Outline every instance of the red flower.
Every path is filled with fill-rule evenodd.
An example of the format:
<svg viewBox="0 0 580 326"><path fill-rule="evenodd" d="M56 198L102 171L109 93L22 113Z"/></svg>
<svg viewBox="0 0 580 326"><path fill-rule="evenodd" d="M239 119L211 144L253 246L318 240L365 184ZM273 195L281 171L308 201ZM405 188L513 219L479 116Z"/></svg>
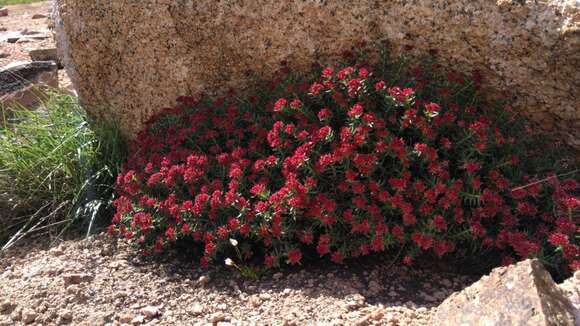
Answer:
<svg viewBox="0 0 580 326"><path fill-rule="evenodd" d="M326 67L328 68L323 69L322 73L322 77L327 78L331 78L333 76L333 72L334 72L332 68L330 67Z"/></svg>
<svg viewBox="0 0 580 326"><path fill-rule="evenodd" d="M330 110L326 107L319 111L317 116L320 121L323 121L329 119L331 116L332 115Z"/></svg>
<svg viewBox="0 0 580 326"><path fill-rule="evenodd" d="M291 264L298 264L300 261L302 257L302 253L298 249L294 249L288 252L288 262Z"/></svg>
<svg viewBox="0 0 580 326"><path fill-rule="evenodd" d="M299 108L302 104L302 103L299 99L295 99L290 102L290 107L294 109L295 109Z"/></svg>
<svg viewBox="0 0 580 326"><path fill-rule="evenodd" d="M347 115L351 118L357 118L361 116L364 110L364 109L362 105L363 104L357 103L348 111Z"/></svg>
<svg viewBox="0 0 580 326"><path fill-rule="evenodd" d="M470 174L472 174L476 172L480 167L479 163L471 161L469 161L464 163L463 168Z"/></svg>
<svg viewBox="0 0 580 326"><path fill-rule="evenodd" d="M323 85L319 83L315 83L311 85L310 89L310 93L314 94L312 95L317 95L324 89L324 85Z"/></svg>
<svg viewBox="0 0 580 326"><path fill-rule="evenodd" d="M282 98L275 103L274 107L274 111L278 112L279 111L280 111L287 105L288 101L286 99Z"/></svg>
<svg viewBox="0 0 580 326"><path fill-rule="evenodd" d="M569 241L568 236L559 232L553 232L549 237L549 242L555 246L565 246L569 244Z"/></svg>
<svg viewBox="0 0 580 326"><path fill-rule="evenodd" d="M580 199L576 197L568 196L563 201L564 206L569 209L572 210L578 207L580 207Z"/></svg>
<svg viewBox="0 0 580 326"><path fill-rule="evenodd" d="M434 217L432 221L433 226L440 232L443 232L447 230L447 224L444 217L440 215L438 215Z"/></svg>
<svg viewBox="0 0 580 326"><path fill-rule="evenodd" d="M331 261L335 263L340 264L343 262L343 257L341 253L337 251L331 254Z"/></svg>

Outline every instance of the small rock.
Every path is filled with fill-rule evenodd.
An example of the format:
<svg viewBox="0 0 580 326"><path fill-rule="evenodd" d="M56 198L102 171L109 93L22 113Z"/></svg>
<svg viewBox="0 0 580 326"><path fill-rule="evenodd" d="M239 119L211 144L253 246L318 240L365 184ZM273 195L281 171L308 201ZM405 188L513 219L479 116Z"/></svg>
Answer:
<svg viewBox="0 0 580 326"><path fill-rule="evenodd" d="M249 300L249 303L254 307L258 307L261 303L261 299L259 297L255 296L251 296Z"/></svg>
<svg viewBox="0 0 580 326"><path fill-rule="evenodd" d="M378 310L371 313L370 318L371 319L376 321L380 321L383 317L384 316L384 312L380 310Z"/></svg>
<svg viewBox="0 0 580 326"><path fill-rule="evenodd" d="M101 249L100 254L102 256L111 256L113 254L113 250L111 246L106 246Z"/></svg>
<svg viewBox="0 0 580 326"><path fill-rule="evenodd" d="M50 250L49 253L56 257L60 256L65 253L61 247L55 247Z"/></svg>
<svg viewBox="0 0 580 326"><path fill-rule="evenodd" d="M72 321L73 317L73 314L71 310L65 309L60 312L59 317L63 320L68 322Z"/></svg>
<svg viewBox="0 0 580 326"><path fill-rule="evenodd" d="M204 285L208 284L210 280L209 276L203 275L204 276L200 276L198 280L198 284Z"/></svg>
<svg viewBox="0 0 580 326"><path fill-rule="evenodd" d="M209 321L210 322L214 324L216 324L220 322L227 321L227 318L225 314L221 312L218 312L210 316Z"/></svg>
<svg viewBox="0 0 580 326"><path fill-rule="evenodd" d="M14 310L11 314L10 317L12 320L19 321L22 319L22 308L19 307L15 309Z"/></svg>
<svg viewBox="0 0 580 326"><path fill-rule="evenodd" d="M94 277L88 274L82 274L78 273L80 274L68 274L63 276L64 284L65 287L68 287L70 285L79 284L92 281Z"/></svg>
<svg viewBox="0 0 580 326"><path fill-rule="evenodd" d="M19 35L15 34L11 35L6 38L6 42L9 43L13 44L17 42L22 36L23 35L18 34Z"/></svg>
<svg viewBox="0 0 580 326"><path fill-rule="evenodd" d="M15 309L16 305L11 302L12 301L6 300L0 303L0 313L5 314L10 314Z"/></svg>
<svg viewBox="0 0 580 326"><path fill-rule="evenodd" d="M133 316L130 314L121 314L118 319L120 323L128 324L129 323L133 320Z"/></svg>
<svg viewBox="0 0 580 326"><path fill-rule="evenodd" d="M22 312L22 322L25 324L30 324L34 322L37 317L37 313L34 311L30 309L24 309Z"/></svg>
<svg viewBox="0 0 580 326"><path fill-rule="evenodd" d="M147 306L140 309L140 313L148 318L154 318L160 315L161 313L159 308L155 306Z"/></svg>
<svg viewBox="0 0 580 326"><path fill-rule="evenodd" d="M446 279L443 279L441 282L441 284L447 288L451 288L453 284L450 280Z"/></svg>
<svg viewBox="0 0 580 326"><path fill-rule="evenodd" d="M367 316L365 317L364 317L360 319L355 322L355 325L360 326L364 326L369 325L369 317Z"/></svg>
<svg viewBox="0 0 580 326"><path fill-rule="evenodd" d="M29 52L30 58L31 56L32 61L58 61L57 49L54 47L52 48L40 48L30 49Z"/></svg>
<svg viewBox="0 0 580 326"><path fill-rule="evenodd" d="M3 7L1 8L0 9L0 17L3 17L8 16L8 9Z"/></svg>
<svg viewBox="0 0 580 326"><path fill-rule="evenodd" d="M379 283L376 281L373 280L369 282L369 287L372 292L376 292L380 291L381 287Z"/></svg>
<svg viewBox="0 0 580 326"><path fill-rule="evenodd" d="M20 30L20 34L23 35L27 36L30 35L35 35L41 33L39 32L34 30L30 30L26 28Z"/></svg>
<svg viewBox="0 0 580 326"><path fill-rule="evenodd" d="M134 325L140 325L144 323L145 323L145 317L140 315L141 316L137 316L131 320L131 324Z"/></svg>
<svg viewBox="0 0 580 326"><path fill-rule="evenodd" d="M204 309L203 305L199 304L200 303L196 303L192 306L191 310L194 315L199 315L203 314L204 310Z"/></svg>
<svg viewBox="0 0 580 326"><path fill-rule="evenodd" d="M275 273L273 276L274 281L275 280L279 280L284 277L283 273L277 272L279 273Z"/></svg>
<svg viewBox="0 0 580 326"><path fill-rule="evenodd" d="M31 18L32 19L40 19L49 17L47 15L36 13L38 14L34 14Z"/></svg>
<svg viewBox="0 0 580 326"><path fill-rule="evenodd" d="M267 300L271 299L271 295L268 293L264 293L260 294L259 298L263 300Z"/></svg>
<svg viewBox="0 0 580 326"><path fill-rule="evenodd" d="M397 320L397 316L395 314L391 313L387 313L384 317L384 320L387 322L396 322Z"/></svg>
<svg viewBox="0 0 580 326"><path fill-rule="evenodd" d="M420 307L416 309L416 312L419 314L423 314L427 313L428 309L425 307Z"/></svg>

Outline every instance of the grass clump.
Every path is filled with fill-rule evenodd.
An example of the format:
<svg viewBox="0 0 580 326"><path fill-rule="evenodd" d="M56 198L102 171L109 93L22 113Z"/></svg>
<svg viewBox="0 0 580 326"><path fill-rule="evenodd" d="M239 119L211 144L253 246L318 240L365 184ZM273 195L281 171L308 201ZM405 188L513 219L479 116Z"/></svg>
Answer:
<svg viewBox="0 0 580 326"><path fill-rule="evenodd" d="M20 107L12 110L9 118L5 116L0 127L0 248L6 249L27 235L43 233L59 236L63 231L71 228L89 233L94 230L100 219L109 209L113 194L112 184L124 156L121 138L115 127L93 125L74 97L51 92L44 103L43 108L35 111Z"/></svg>

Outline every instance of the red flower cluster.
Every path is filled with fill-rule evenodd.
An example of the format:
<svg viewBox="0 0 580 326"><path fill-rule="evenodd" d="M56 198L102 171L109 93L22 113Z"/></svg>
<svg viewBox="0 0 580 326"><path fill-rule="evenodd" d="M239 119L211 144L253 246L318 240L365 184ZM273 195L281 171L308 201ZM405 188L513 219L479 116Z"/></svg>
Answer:
<svg viewBox="0 0 580 326"><path fill-rule="evenodd" d="M576 218L580 202L576 196L579 186L574 179L560 180L556 175L540 181L533 173L544 172L555 161L548 159L537 165L538 149L524 121L511 112L484 102L478 97L480 76L471 79L456 73L439 73L437 65L429 60L417 69L409 69L408 75L398 76L386 66L374 70L365 64L352 64L341 69L325 68L315 80L296 83L285 66L261 95L240 100L234 95L214 101L181 97L179 105L153 118L134 143L132 154L117 182L119 196L115 203L117 211L109 232L141 242L146 248L158 251L179 239L199 243L203 249L201 264L205 265L233 251L230 239L236 239L244 258L263 261L266 266L300 263L309 248L337 263L347 258L363 256L397 247L404 248L403 263L410 264L421 255L462 254L460 249L472 245L501 253L505 262L530 256L555 257L575 268L580 266L579 228ZM385 77L408 82L397 85Z"/></svg>

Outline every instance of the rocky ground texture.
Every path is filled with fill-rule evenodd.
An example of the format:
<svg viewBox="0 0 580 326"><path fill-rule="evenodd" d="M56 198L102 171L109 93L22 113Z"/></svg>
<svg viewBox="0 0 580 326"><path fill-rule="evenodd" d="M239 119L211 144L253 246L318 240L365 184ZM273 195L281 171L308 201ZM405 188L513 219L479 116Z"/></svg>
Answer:
<svg viewBox="0 0 580 326"><path fill-rule="evenodd" d="M29 4L15 5L7 6L7 16L0 17L0 68L24 62L30 62L32 59L29 52L56 48L55 41L51 29L51 16L52 5L50 1L46 1ZM59 85L62 89L72 91L73 87L65 70L61 69L58 73Z"/></svg>
<svg viewBox="0 0 580 326"><path fill-rule="evenodd" d="M220 269L207 272L187 263L171 261L163 263L143 260L130 246L102 235L84 240L64 242L50 249L31 249L24 246L0 256L0 325L20 325L24 324L51 325L61 324L90 325L148 324L153 325L196 324L243 325L253 324L268 325L299 325L316 323L322 325L428 325L437 305L453 292L461 289L474 280L466 276L435 274L429 271L384 265L354 266L321 266L307 269L284 270L264 276L258 280L245 279L238 272Z"/></svg>

